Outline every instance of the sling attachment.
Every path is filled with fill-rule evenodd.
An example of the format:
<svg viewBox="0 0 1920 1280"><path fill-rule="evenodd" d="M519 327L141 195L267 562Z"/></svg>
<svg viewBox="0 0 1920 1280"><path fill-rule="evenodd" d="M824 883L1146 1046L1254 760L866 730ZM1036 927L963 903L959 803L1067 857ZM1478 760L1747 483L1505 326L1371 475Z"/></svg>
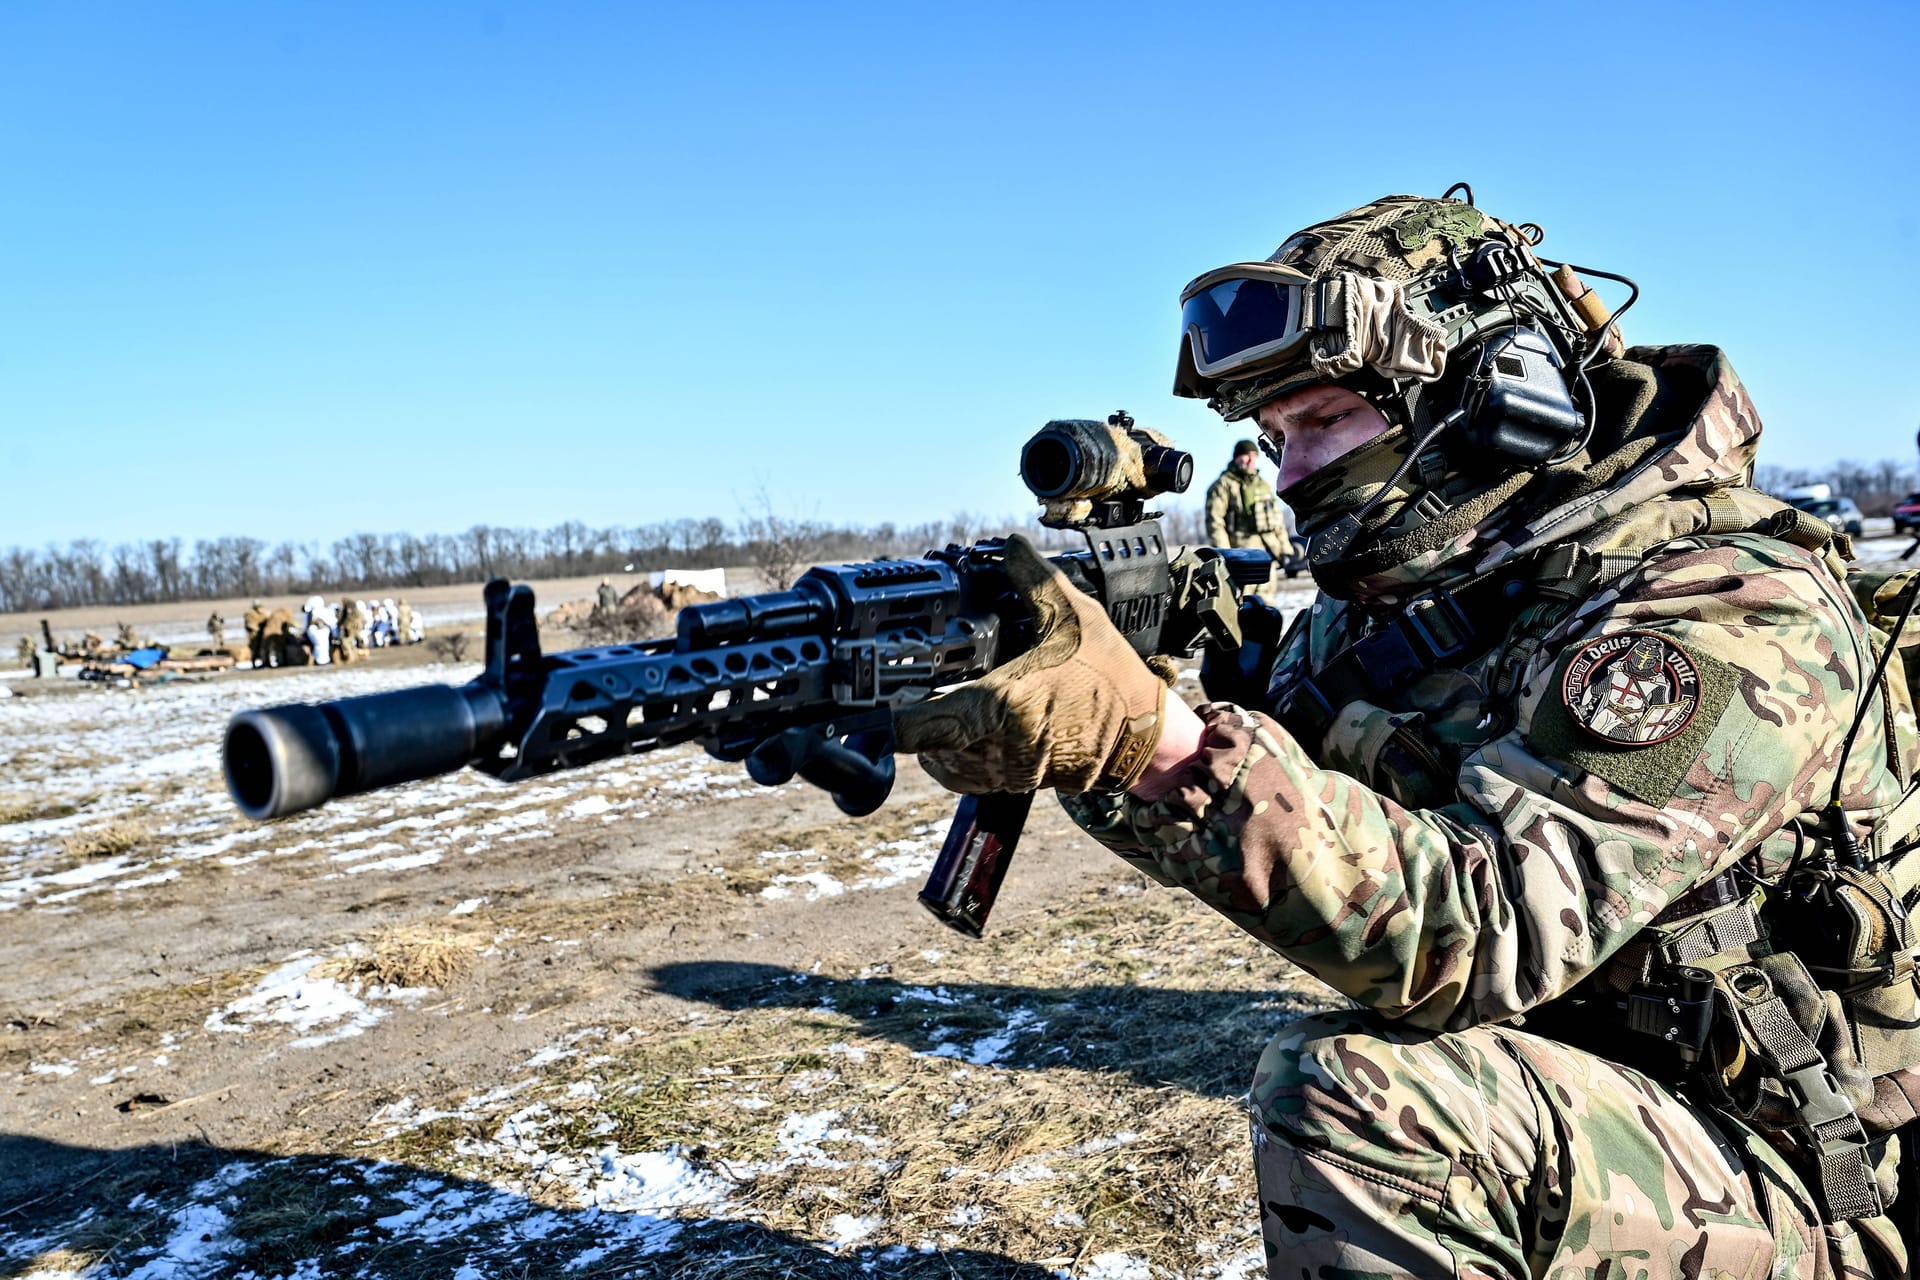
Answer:
<svg viewBox="0 0 1920 1280"><path fill-rule="evenodd" d="M1907 844L1920 828L1920 783L1909 788L1891 810L1874 823L1868 837L1869 854L1872 860L1878 862Z"/></svg>
<svg viewBox="0 0 1920 1280"><path fill-rule="evenodd" d="M1652 1036L1676 1048L1683 1062L1691 1064L1705 1051L1712 1030L1714 1011L1712 973L1689 965L1672 969L1673 983L1665 992L1639 991L1630 994L1623 1003L1629 1030Z"/></svg>
<svg viewBox="0 0 1920 1280"><path fill-rule="evenodd" d="M1718 984L1731 1006L1743 1043L1758 1062L1762 1075L1775 1081L1785 1092L1784 1108L1792 1118L1786 1127L1808 1156L1829 1221L1877 1215L1884 1209L1867 1150L1868 1137L1857 1113L1835 1079L1826 1058L1796 1020L1775 981L1796 990L1801 999L1820 995L1796 957L1783 952L1722 971Z"/></svg>
<svg viewBox="0 0 1920 1280"><path fill-rule="evenodd" d="M1920 949L1909 911L1882 878L1862 869L1841 866L1833 869L1835 880L1859 893L1882 923L1886 933L1877 946L1849 948L1863 959L1872 959L1876 963L1845 966L1806 964L1809 971L1818 977L1822 986L1845 997L1857 996L1876 989L1913 981L1920 968Z"/></svg>
<svg viewBox="0 0 1920 1280"><path fill-rule="evenodd" d="M1276 719L1297 738L1315 743L1323 739L1339 708L1359 700L1376 701L1381 694L1399 690L1418 676L1467 652L1476 639L1476 629L1456 596L1441 589L1412 600L1383 629L1356 640L1314 675L1298 681Z"/></svg>
<svg viewBox="0 0 1920 1280"><path fill-rule="evenodd" d="M1715 969L1750 958L1751 948L1764 937L1757 894L1743 887L1738 874L1730 870L1701 883L1672 902L1651 925L1625 946L1608 971L1621 995L1619 1005L1629 1030L1650 1035L1677 1050L1680 1060L1689 1066L1699 1061L1711 1038L1715 1013Z"/></svg>

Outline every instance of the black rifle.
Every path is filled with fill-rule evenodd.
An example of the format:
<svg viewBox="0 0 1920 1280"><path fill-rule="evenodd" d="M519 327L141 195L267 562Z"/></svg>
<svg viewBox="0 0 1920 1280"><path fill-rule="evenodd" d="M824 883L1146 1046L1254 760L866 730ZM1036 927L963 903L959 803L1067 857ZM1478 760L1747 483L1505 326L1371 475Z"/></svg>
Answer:
<svg viewBox="0 0 1920 1280"><path fill-rule="evenodd" d="M531 588L497 579L486 584L485 670L464 686L436 684L365 696L239 712L230 721L223 750L227 787L243 814L262 821L312 808L330 799L444 774L469 765L509 782L694 740L769 786L799 777L830 792L841 811L863 817L885 802L894 781L892 712L1003 665L1032 646L1031 619L1004 575L1004 538L904 558L814 567L790 588L684 608L674 638L541 654ZM1171 555L1147 498L1186 489L1192 459L1118 413L1107 422L1050 422L1022 451L1022 476L1045 505L1043 523L1084 533L1088 548L1051 557L1077 588L1095 597L1140 654L1188 655L1205 645L1227 650L1239 644L1239 587L1268 581L1272 560L1264 551L1202 548ZM1030 806L1032 794L964 798L922 900L943 922L976 936L981 932Z"/></svg>

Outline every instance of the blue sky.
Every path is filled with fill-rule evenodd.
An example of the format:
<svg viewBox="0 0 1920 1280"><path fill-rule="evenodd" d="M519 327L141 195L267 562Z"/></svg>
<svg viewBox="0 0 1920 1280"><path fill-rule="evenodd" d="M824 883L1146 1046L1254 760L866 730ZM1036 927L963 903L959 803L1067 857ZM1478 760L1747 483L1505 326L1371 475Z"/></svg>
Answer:
<svg viewBox="0 0 1920 1280"><path fill-rule="evenodd" d="M0 10L0 545L228 534L325 540L356 530L458 531L472 524L630 523L737 512L760 483L787 510L861 522L1022 511L1017 448L1045 419L1126 409L1195 450L1210 475L1236 432L1170 393L1177 290L1202 269L1268 253L1289 230L1379 195L1471 181L1483 207L1547 227L1545 253L1634 275L1646 292L1627 323L1630 341L1713 341L1728 349L1769 425L1761 460L1795 465L1911 454L1920 405L1912 380L1920 225L1916 7L1890 4L1473 7L1415 4L374 4L75 5L8 0Z"/></svg>

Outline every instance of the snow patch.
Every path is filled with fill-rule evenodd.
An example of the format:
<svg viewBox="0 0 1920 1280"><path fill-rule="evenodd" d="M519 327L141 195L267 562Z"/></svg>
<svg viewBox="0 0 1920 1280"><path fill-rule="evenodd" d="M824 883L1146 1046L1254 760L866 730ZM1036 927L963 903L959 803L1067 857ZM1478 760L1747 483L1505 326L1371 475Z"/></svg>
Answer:
<svg viewBox="0 0 1920 1280"><path fill-rule="evenodd" d="M252 992L210 1014L203 1025L208 1031L245 1034L267 1025L281 1025L301 1034L289 1043L292 1048L309 1048L361 1034L385 1018L386 1011L372 1007L370 999L412 1001L429 993L430 989L374 986L363 991L360 983L348 984L312 973L327 957L298 955L260 980Z"/></svg>
<svg viewBox="0 0 1920 1280"><path fill-rule="evenodd" d="M1153 1280L1151 1268L1147 1260L1124 1252L1112 1251L1096 1255L1088 1260L1087 1267L1080 1274L1080 1280Z"/></svg>
<svg viewBox="0 0 1920 1280"><path fill-rule="evenodd" d="M761 896L770 899L780 899L792 896L793 890L788 886L806 886L805 901L815 901L825 897L839 896L847 892L847 886L826 872L816 871L797 875L777 875L771 884L761 890Z"/></svg>
<svg viewBox="0 0 1920 1280"><path fill-rule="evenodd" d="M941 1044L923 1056L957 1058L977 1066L991 1065L1004 1057L1018 1034L1030 1027L1036 1031L1044 1028L1044 1023L1036 1023L1035 1015L1030 1010L1016 1010L1009 1018L1003 1030L981 1038L964 1048L956 1044Z"/></svg>

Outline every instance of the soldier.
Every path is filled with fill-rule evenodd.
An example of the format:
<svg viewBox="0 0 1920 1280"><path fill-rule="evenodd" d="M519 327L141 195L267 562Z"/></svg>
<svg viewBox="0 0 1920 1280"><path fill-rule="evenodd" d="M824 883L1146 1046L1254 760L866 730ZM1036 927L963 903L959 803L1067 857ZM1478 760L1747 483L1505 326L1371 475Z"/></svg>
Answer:
<svg viewBox="0 0 1920 1280"><path fill-rule="evenodd" d="M1209 543L1220 548L1256 548L1268 551L1274 558L1276 570L1284 572L1294 553L1280 504L1271 485L1258 473L1259 448L1253 440L1243 439L1237 443L1229 465L1211 485L1206 496L1206 514Z"/></svg>
<svg viewBox="0 0 1920 1280"><path fill-rule="evenodd" d="M255 598L243 616L243 623L246 633L252 667L259 668L266 665L266 627L268 616L259 599Z"/></svg>
<svg viewBox="0 0 1920 1280"><path fill-rule="evenodd" d="M224 618L215 610L210 616L207 625L207 631L213 645L216 649L224 647L224 631L225 623Z"/></svg>
<svg viewBox="0 0 1920 1280"><path fill-rule="evenodd" d="M414 612L406 600L402 597L396 603L396 644L410 644L415 642L414 629Z"/></svg>
<svg viewBox="0 0 1920 1280"><path fill-rule="evenodd" d="M984 680L899 715L899 744L951 789L974 792L1059 788L1074 820L1150 877L1193 894L1357 1003L1291 1024L1266 1048L1252 1086L1255 1163L1270 1275L1905 1276L1905 1248L1886 1209L1920 1077L1913 927L1901 902L1920 862L1904 854L1920 816L1912 710L1898 666L1876 685L1873 647L1831 531L1749 487L1761 423L1723 353L1707 345L1620 349L1612 319L1569 269L1549 273L1533 251L1543 233L1486 217L1467 200L1388 197L1292 236L1270 260L1211 271L1186 289L1177 391L1260 428L1308 543L1319 599L1298 615L1254 681L1213 667L1198 711L1172 696L1092 603L1019 539L1007 564L1040 620L1034 651ZM1241 610L1249 634L1277 634L1270 608L1251 600Z"/></svg>
<svg viewBox="0 0 1920 1280"><path fill-rule="evenodd" d="M306 643L310 661L316 665L329 665L332 660L332 651L339 629L339 619L335 610L325 604L323 597L316 594L309 597L305 605L302 626L302 637Z"/></svg>
<svg viewBox="0 0 1920 1280"><path fill-rule="evenodd" d="M362 656L361 646L363 633L368 625L362 602L348 597L343 603L338 624L338 659L344 663L352 663ZM324 663L324 658L315 659Z"/></svg>
<svg viewBox="0 0 1920 1280"><path fill-rule="evenodd" d="M268 613L262 625L264 665L275 668L291 665L298 650L298 631L294 615L289 609L280 606Z"/></svg>

